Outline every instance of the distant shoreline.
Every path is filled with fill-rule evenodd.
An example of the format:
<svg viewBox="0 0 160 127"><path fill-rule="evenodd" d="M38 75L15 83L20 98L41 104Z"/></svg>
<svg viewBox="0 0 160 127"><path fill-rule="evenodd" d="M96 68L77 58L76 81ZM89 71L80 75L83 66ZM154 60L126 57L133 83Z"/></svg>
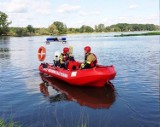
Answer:
<svg viewBox="0 0 160 127"><path fill-rule="evenodd" d="M149 32L145 33L133 34L124 34L118 35L114 35L114 37L120 37L133 36L149 36L156 35L160 35L160 31L156 32Z"/></svg>
<svg viewBox="0 0 160 127"><path fill-rule="evenodd" d="M123 33L119 32L100 32L86 33L88 32L82 33L71 33L59 35L35 35L21 36L6 35L0 35L0 37L4 37L2 36L6 37L4 36L8 37L6 36L11 37L26 37L41 36L54 36L55 37L60 36L75 35L91 34L101 34L114 33L122 33L119 35L113 35L113 37L119 37L134 36L149 36L156 35L160 35L160 31L153 31L151 32L146 32L140 33L136 33L126 34L124 31ZM141 32L139 31L132 31L135 32Z"/></svg>

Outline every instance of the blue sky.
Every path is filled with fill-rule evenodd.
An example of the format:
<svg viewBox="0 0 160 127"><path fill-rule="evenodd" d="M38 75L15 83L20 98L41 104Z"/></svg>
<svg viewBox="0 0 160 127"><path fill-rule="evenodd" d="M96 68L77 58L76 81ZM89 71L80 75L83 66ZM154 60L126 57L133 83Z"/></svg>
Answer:
<svg viewBox="0 0 160 127"><path fill-rule="evenodd" d="M10 26L23 27L25 27L30 24L34 27L47 27L53 23L55 21L60 21L64 23L69 27L80 27L83 25L88 25L93 27L97 24L103 23L107 26L118 23L140 23L144 24L148 23L152 24L159 25L159 16L160 18L159 11L159 0L0 0L0 11L4 12L9 16L8 20L13 22Z"/></svg>

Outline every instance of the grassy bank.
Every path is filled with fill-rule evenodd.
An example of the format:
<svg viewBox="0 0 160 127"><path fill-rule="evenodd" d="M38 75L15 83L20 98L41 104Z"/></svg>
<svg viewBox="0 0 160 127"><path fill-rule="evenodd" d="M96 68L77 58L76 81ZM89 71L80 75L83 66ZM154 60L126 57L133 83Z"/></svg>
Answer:
<svg viewBox="0 0 160 127"><path fill-rule="evenodd" d="M160 32L147 32L149 33L145 33L135 34L124 34L118 35L114 35L114 37L118 37L131 36L147 36L156 35L160 35Z"/></svg>
<svg viewBox="0 0 160 127"><path fill-rule="evenodd" d="M7 124L1 117L0 119L0 127L22 127L20 125L12 120L10 120Z"/></svg>

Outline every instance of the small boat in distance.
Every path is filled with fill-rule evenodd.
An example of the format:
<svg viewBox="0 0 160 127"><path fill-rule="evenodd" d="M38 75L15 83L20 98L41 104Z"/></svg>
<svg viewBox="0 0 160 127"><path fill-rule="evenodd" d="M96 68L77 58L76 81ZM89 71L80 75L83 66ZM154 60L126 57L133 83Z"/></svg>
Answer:
<svg viewBox="0 0 160 127"><path fill-rule="evenodd" d="M52 41L65 42L66 44L67 41L65 37L60 38L54 37L53 37L46 38L46 41L50 41L48 42Z"/></svg>

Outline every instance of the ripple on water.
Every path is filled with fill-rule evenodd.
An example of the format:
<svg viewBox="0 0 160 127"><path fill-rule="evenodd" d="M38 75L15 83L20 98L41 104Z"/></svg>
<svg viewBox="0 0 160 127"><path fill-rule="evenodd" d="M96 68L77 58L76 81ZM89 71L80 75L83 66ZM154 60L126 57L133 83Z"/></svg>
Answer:
<svg viewBox="0 0 160 127"><path fill-rule="evenodd" d="M70 127L74 126L78 126L86 123L86 126L97 127L101 127L108 126L112 127L119 126L127 127L131 125L135 127L140 126L153 126L158 127L160 117L159 112L159 43L159 39L157 36L147 37L133 37L115 38L105 34L106 35L75 35L67 36L69 40L66 44L52 43L47 48L51 53L46 52L49 56L48 60L53 58L54 51L58 50L62 51L63 47L72 45L74 48L74 54L76 59L80 61L84 59L83 49L85 45L92 45L92 51L97 55L99 64L108 65L114 64L117 72L116 78L112 82L116 89L116 98L114 103L109 108L99 109L94 109L88 106L80 105L75 99L74 101L68 100L63 100L56 102L51 101L50 98L44 95L40 91L40 85L42 81L39 75L38 67L40 63L37 59L37 48L45 41L46 37L24 37L22 38L12 37L8 40L4 41L0 39L0 47L1 44L10 50L4 54L0 53L0 117L7 119L11 116L13 116L14 120L21 123L22 127L35 126L61 126L65 125ZM53 96L58 93L55 89L49 88L50 95Z"/></svg>

